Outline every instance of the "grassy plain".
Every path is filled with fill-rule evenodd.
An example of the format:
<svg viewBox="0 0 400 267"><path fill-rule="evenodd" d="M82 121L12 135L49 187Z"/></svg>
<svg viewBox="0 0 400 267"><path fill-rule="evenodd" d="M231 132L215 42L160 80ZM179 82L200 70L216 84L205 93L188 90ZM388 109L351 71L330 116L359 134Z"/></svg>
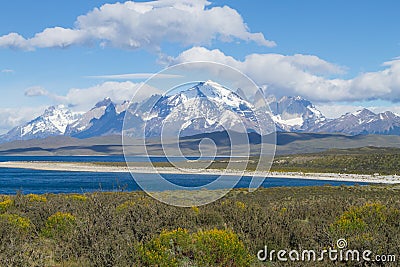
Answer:
<svg viewBox="0 0 400 267"><path fill-rule="evenodd" d="M318 251L330 247L334 248L339 238L346 238L349 248L362 250L368 249L378 254L400 255L400 185L376 186L354 186L292 187L261 189L251 193L245 190L235 189L222 199L204 206L188 208L178 208L161 203L149 197L144 192L126 192L78 194L57 194L0 196L0 266L7 266L382 266L378 263L332 262L327 260L320 262L258 262L256 252L267 245L269 250L292 249L313 249ZM387 263L383 266L398 266L394 263Z"/></svg>

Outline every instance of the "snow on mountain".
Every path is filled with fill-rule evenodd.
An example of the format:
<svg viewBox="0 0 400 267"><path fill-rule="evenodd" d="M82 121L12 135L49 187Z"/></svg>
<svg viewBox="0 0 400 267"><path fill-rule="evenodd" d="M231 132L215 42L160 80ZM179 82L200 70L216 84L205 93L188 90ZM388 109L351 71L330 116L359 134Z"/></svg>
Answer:
<svg viewBox="0 0 400 267"><path fill-rule="evenodd" d="M299 96L295 97L291 97L283 96L279 101L271 97L267 98L273 115L272 118L277 125L277 129L278 128L285 131L306 131L311 128L321 124L325 123L327 120L323 114L309 101Z"/></svg>
<svg viewBox="0 0 400 267"><path fill-rule="evenodd" d="M245 100L236 93L212 81L206 81L198 84L193 87L170 96L163 96L156 102L151 110L145 114L143 114L143 118L146 122L146 136L159 136L164 126L164 134L169 131L172 135L179 131L180 136L185 136L208 132L227 130L244 131L250 132L252 131L259 132L255 115L253 111L254 108L252 104Z"/></svg>
<svg viewBox="0 0 400 267"><path fill-rule="evenodd" d="M63 135L67 129L68 125L77 121L80 115L76 113L73 113L63 105L59 105L57 106L52 106L46 109L44 113L40 116L29 122L23 125L14 128L4 135L3 134L0 138L3 141L24 140L38 138L44 138L49 136L58 135Z"/></svg>
<svg viewBox="0 0 400 267"><path fill-rule="evenodd" d="M73 137L82 138L88 138L97 136L118 135L122 134L123 119L124 121L125 111L118 113L115 105L110 99L100 105L95 106L94 110L98 109L102 111L101 116L93 117L90 121L82 130L71 133L67 133Z"/></svg>
<svg viewBox="0 0 400 267"><path fill-rule="evenodd" d="M311 131L318 132L337 132L349 134L353 135L362 134L391 134L400 135L400 117L389 111L377 114L367 109L363 109L352 113L348 113L317 127L312 128Z"/></svg>
<svg viewBox="0 0 400 267"><path fill-rule="evenodd" d="M136 136L141 136L145 128L146 135L152 137L159 136L163 128L169 133L183 136L220 131L227 129L240 132L260 132L254 112L262 112L256 108L258 103L252 103L244 97L242 90L232 91L212 81L206 81L172 95L154 95L138 103L130 103L126 101L120 104L114 104L110 98L106 98L96 104L92 109L85 113L73 113L63 105L53 106L46 109L42 115L29 122L14 128L0 137L0 142L33 139L61 135L84 138L117 134L121 134L125 116L129 115L129 135ZM362 134L389 134L400 135L400 116L389 111L377 114L367 109L363 109L352 113L348 113L336 119L328 119L309 101L301 97L291 97L285 96L278 100L271 96L266 98L272 112L267 114L267 119L261 123L265 126L275 124L277 131L345 133L353 135ZM262 97L263 93L261 89L257 96L252 97L253 102Z"/></svg>
<svg viewBox="0 0 400 267"><path fill-rule="evenodd" d="M68 125L68 126L65 132L66 135L73 135L77 133L81 132L91 127L92 126L92 122L90 122L94 119L98 119L102 116L104 115L106 109L112 102L110 98L104 98L103 100L97 103L96 104L92 109L82 115L79 119L72 123Z"/></svg>
<svg viewBox="0 0 400 267"><path fill-rule="evenodd" d="M118 104L114 107L116 107L116 112L119 114L125 111L127 111L125 110L129 107L130 101L126 100L123 102L124 103Z"/></svg>

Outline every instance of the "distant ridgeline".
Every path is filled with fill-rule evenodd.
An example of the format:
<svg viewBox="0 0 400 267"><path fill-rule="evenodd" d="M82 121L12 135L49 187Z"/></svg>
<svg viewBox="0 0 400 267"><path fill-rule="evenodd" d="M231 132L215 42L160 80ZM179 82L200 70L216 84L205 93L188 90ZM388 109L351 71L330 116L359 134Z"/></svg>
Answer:
<svg viewBox="0 0 400 267"><path fill-rule="evenodd" d="M131 104L127 101L119 104L113 103L110 98L106 98L95 105L92 109L85 113L75 113L62 105L49 107L42 115L20 126L15 127L7 133L0 136L0 143L21 140L39 139L54 136L68 136L82 139L88 138L117 135L121 135L125 115L130 111L135 127L130 133L134 136L140 136L145 126L149 136L157 136L160 131L159 127L166 121L186 121L181 132L182 136L190 136L198 134L223 131L222 123L228 120L234 125L243 122L248 132L258 131L254 127L254 122L252 114L256 97L248 99L242 94L240 88L236 93L226 89L214 82L208 81L196 85L172 96L164 96L154 95L140 102ZM365 109L352 113L348 113L336 119L328 119L309 101L299 97L283 97L279 100L270 96L266 98L272 112L268 115L278 132L307 133L337 133L351 135L367 134L400 135L400 117L389 111L377 114ZM198 119L201 114L207 114L207 118ZM235 121L238 115L242 116L242 121ZM284 141L291 136L282 136ZM318 136L309 136L306 138L313 138ZM300 138L305 139L306 134Z"/></svg>

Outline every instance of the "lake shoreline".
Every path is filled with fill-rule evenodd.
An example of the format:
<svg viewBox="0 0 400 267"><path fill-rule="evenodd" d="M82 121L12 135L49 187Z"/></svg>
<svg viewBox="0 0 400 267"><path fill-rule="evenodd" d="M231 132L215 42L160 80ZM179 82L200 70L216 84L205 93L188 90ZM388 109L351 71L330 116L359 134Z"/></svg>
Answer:
<svg viewBox="0 0 400 267"><path fill-rule="evenodd" d="M134 173L141 173L148 174L157 172L164 174L187 174L210 175L216 175L249 176L265 178L278 178L301 179L336 181L353 182L374 183L393 184L400 183L400 176L394 175L373 175L351 174L325 173L313 173L291 172L272 172L234 171L232 170L225 172L223 170L213 169L202 170L186 168L184 169L179 169L171 167L160 167L154 168L143 166L130 167L108 166L90 163L76 162L49 162L27 161L9 161L5 162L0 162L0 168L14 168L38 170L59 171L86 172L113 173L125 173L129 172Z"/></svg>

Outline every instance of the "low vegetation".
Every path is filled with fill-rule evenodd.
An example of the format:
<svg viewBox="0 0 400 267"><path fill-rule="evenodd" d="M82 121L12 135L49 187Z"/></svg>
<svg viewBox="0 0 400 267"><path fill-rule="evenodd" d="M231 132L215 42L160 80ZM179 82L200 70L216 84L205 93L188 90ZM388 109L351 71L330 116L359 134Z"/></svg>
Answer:
<svg viewBox="0 0 400 267"><path fill-rule="evenodd" d="M400 148L370 147L360 147L362 148L338 149L331 149L324 152L315 153L299 154L276 156L271 167L271 171L284 172L324 173L366 174L371 175L377 174L382 175L400 175ZM229 161L225 160L216 160L207 168L211 169L222 169L226 168ZM119 167L126 167L126 162L96 162L92 164ZM248 161L247 170L251 171L256 169L257 163L257 157L253 157ZM152 166L159 167L173 167L174 165L169 162L154 162ZM179 164L182 167L196 168L196 162L188 162ZM142 166L143 163L138 162L130 163L131 167Z"/></svg>
<svg viewBox="0 0 400 267"><path fill-rule="evenodd" d="M338 238L345 238L350 249L369 249L375 253L400 256L400 185L377 186L337 186L277 188L260 189L252 193L238 188L216 202L201 207L180 208L167 205L154 200L143 192L102 192L87 194L57 194L0 196L0 266L382 266L363 262L331 262L327 260L320 262L261 262L256 259L257 251L267 246L269 250L292 249L313 249L318 251L330 247L335 248ZM399 266L394 263L388 263L384 266Z"/></svg>
<svg viewBox="0 0 400 267"><path fill-rule="evenodd" d="M274 171L290 171L313 172L327 172L340 173L361 174L400 175L400 149L396 148L366 147L361 148L345 149L331 149L321 153L301 154L276 157L273 164L272 169Z"/></svg>

